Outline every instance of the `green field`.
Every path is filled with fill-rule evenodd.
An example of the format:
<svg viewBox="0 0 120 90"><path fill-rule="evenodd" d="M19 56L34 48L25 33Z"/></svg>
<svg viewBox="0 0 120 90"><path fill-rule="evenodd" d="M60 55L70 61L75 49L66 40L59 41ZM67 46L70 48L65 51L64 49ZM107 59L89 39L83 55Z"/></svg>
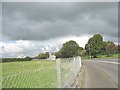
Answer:
<svg viewBox="0 0 120 90"><path fill-rule="evenodd" d="M35 61L31 61L15 62L10 62L2 63L2 78L3 76L2 87L5 88L56 88L57 86L57 76L56 65L55 61L39 60Z"/></svg>

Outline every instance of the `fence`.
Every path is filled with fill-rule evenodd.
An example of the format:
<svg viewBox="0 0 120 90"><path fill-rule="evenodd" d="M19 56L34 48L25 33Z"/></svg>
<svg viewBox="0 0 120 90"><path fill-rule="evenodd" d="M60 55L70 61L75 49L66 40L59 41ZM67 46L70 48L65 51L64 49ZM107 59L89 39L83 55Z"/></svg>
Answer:
<svg viewBox="0 0 120 90"><path fill-rule="evenodd" d="M74 82L77 75L80 70L81 66L81 58L79 57L75 57L73 58L69 58L56 60L57 68L58 83L58 88L71 88L71 86Z"/></svg>
<svg viewBox="0 0 120 90"><path fill-rule="evenodd" d="M17 62L13 62L3 63L3 68L2 72L3 70L2 77L3 75L2 82L2 88L56 88L57 86L57 80L56 76L57 78L56 69L56 63L54 61L50 61L42 60L44 61L39 60L37 61L33 61Z"/></svg>
<svg viewBox="0 0 120 90"><path fill-rule="evenodd" d="M0 90L1 90L2 86L2 81L1 83L2 77L2 63L1 62L2 60L0 58Z"/></svg>
<svg viewBox="0 0 120 90"><path fill-rule="evenodd" d="M45 61L38 60L34 61L18 62L7 63L3 63L3 69L2 88L62 88L67 87L65 88L71 87L72 83L73 83L76 76L80 69L81 65L81 58L79 57L74 57L76 58L59 59L55 60L57 61L53 61L43 60ZM3 73L7 71L7 72L11 71L13 71L8 74L5 74ZM10 70L7 70L8 69ZM12 69L14 70L11 70Z"/></svg>

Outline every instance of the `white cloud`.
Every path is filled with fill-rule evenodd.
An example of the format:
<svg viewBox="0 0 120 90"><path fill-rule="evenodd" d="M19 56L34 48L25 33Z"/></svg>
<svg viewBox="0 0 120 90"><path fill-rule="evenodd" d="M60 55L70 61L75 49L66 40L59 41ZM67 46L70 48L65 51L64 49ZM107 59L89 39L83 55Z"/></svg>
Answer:
<svg viewBox="0 0 120 90"><path fill-rule="evenodd" d="M3 31L2 33L4 42L0 42L1 46L3 49L3 53L1 53L3 56L8 57L12 57L27 55L34 56L38 54L39 53L49 51L58 51L66 41L73 40L77 42L81 47L84 47L91 35L98 33L102 35L107 39L104 40L110 40L114 42L118 42L118 6L117 8L118 3L73 3L56 3L58 2L50 3L27 3L23 2L23 3L16 2L12 3L5 2L3 3L2 4L2 10L3 12L2 17Z"/></svg>
<svg viewBox="0 0 120 90"><path fill-rule="evenodd" d="M90 36L88 35L84 35L78 36L68 35L70 36L63 37L58 40L62 43L65 43L67 41L72 40L76 41L79 45L79 46L84 48L84 47L88 40Z"/></svg>
<svg viewBox="0 0 120 90"><path fill-rule="evenodd" d="M35 56L39 54L40 53L49 51L54 52L60 50L61 46L62 48L63 43L65 43L67 41L72 40L76 41L79 45L79 46L84 48L86 43L88 42L88 39L92 36L90 35L83 35L79 36L69 35L67 36L65 36L53 39L42 41L33 41L25 40L21 40L6 42L0 42L1 47L0 45L1 48L2 46L2 52L0 52L0 56L3 55L3 57L10 57L25 56ZM109 38L105 37L104 38L105 41L109 40ZM115 43L117 43L116 41Z"/></svg>
<svg viewBox="0 0 120 90"><path fill-rule="evenodd" d="M27 55L34 56L40 53L48 51L55 52L53 51L57 51L63 46L61 45L67 41L72 40L73 40L77 42L81 47L85 47L84 46L87 42L89 38L90 37L86 35L82 36L80 36L76 37L78 36L74 36L68 35L70 36L59 37L59 38L43 41L34 41L22 40L18 40L14 42L0 42L2 49L3 52L2 53L3 57L10 57L25 56Z"/></svg>

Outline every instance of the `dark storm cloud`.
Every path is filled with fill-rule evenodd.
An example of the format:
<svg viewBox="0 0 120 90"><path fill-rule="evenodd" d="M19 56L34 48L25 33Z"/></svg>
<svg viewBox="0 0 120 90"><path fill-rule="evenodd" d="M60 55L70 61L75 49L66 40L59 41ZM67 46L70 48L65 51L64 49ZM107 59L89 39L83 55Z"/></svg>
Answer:
<svg viewBox="0 0 120 90"><path fill-rule="evenodd" d="M20 40L18 39L27 40L45 40L68 35L73 35L78 36L84 34L88 34L93 35L91 34L99 33L108 37L113 38L118 38L118 18L117 3L104 2L104 3L97 2L91 3L86 2L86 3L81 2L77 3L69 2L65 3L59 2L48 2L45 3L41 2L36 3L30 2L25 3L19 2L14 3L12 2L7 2L3 3L3 35L10 38L14 40Z"/></svg>

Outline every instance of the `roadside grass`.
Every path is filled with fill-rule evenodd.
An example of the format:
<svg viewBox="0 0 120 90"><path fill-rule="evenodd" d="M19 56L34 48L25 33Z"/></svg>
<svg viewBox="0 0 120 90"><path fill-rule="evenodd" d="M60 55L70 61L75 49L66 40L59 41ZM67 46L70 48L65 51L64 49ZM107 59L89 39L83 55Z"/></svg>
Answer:
<svg viewBox="0 0 120 90"><path fill-rule="evenodd" d="M48 61L42 60L39 60L35 61L30 61L16 62L12 62L2 63L2 74L3 80L2 82L3 88L56 88L57 86L57 76L56 65L55 61Z"/></svg>
<svg viewBox="0 0 120 90"><path fill-rule="evenodd" d="M86 60L91 59L90 56L86 55L81 57L82 60Z"/></svg>
<svg viewBox="0 0 120 90"><path fill-rule="evenodd" d="M108 57L107 55L99 55L98 58L106 58L104 59L115 58L113 59L120 57L120 54L114 54Z"/></svg>
<svg viewBox="0 0 120 90"><path fill-rule="evenodd" d="M107 55L98 55L97 58L104 59L113 59L111 58L115 59L120 58L120 54L114 54L108 57ZM82 59L84 60L88 60L93 59L89 57L91 56L83 56Z"/></svg>

